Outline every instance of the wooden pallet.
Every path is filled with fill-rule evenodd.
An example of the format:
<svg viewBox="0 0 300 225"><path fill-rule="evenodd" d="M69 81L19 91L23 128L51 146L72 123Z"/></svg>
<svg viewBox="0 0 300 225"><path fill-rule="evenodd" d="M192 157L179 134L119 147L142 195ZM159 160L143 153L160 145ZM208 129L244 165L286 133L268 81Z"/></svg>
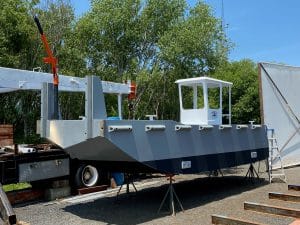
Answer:
<svg viewBox="0 0 300 225"><path fill-rule="evenodd" d="M8 146L9 145L13 145L13 125L0 125L0 147Z"/></svg>

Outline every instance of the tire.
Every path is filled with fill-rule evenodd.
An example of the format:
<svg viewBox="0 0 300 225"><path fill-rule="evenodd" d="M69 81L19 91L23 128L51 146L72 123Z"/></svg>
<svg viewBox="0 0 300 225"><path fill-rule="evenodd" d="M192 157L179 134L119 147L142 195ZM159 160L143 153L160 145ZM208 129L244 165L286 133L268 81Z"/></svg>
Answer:
<svg viewBox="0 0 300 225"><path fill-rule="evenodd" d="M80 188L81 187L91 187L97 185L98 182L100 177L99 172L97 168L91 165L81 165L77 170L75 176L75 183L76 187Z"/></svg>

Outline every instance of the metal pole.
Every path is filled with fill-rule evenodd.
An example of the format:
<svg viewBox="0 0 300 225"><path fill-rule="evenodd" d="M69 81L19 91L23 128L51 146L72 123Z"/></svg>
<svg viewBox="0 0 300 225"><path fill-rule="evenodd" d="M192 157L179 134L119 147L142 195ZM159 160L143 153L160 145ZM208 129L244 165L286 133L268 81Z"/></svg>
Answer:
<svg viewBox="0 0 300 225"><path fill-rule="evenodd" d="M229 124L231 124L231 86L229 86Z"/></svg>
<svg viewBox="0 0 300 225"><path fill-rule="evenodd" d="M122 120L122 95L120 94L118 94L118 115L120 120Z"/></svg>

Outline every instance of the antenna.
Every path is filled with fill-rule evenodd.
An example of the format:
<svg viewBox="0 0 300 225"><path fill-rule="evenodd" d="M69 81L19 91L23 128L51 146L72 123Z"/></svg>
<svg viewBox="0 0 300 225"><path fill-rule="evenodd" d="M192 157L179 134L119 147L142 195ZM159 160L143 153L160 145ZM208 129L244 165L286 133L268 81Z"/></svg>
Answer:
<svg viewBox="0 0 300 225"><path fill-rule="evenodd" d="M221 0L221 26L222 30L225 29L225 24L224 9L224 0Z"/></svg>

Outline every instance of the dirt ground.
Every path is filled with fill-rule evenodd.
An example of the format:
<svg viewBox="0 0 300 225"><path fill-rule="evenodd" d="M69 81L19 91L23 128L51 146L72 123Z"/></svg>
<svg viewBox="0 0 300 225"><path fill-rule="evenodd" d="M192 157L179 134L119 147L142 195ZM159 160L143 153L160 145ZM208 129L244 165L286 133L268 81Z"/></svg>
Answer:
<svg viewBox="0 0 300 225"><path fill-rule="evenodd" d="M224 176L212 177L203 174L199 175L181 175L175 177L176 181L174 186L185 210L184 212L180 211L178 206L176 216L170 216L168 209L168 203L163 207L161 213L156 213L168 187L166 178L154 178L137 182L138 193L130 195L124 193L119 196L118 201L116 201L116 190L72 198L68 198L51 202L41 202L15 206L14 209L17 215L18 219L29 223L32 225L63 225L72 224L76 225L87 224L91 225L110 224L124 225L135 224L183 224L187 225L192 224L207 225L211 224L211 214L217 214L241 218L265 224L276 225L287 225L293 222L294 218L274 216L247 211L243 210L243 203L246 201L271 204L300 209L300 203L288 203L275 200L269 200L267 194L271 191L287 193L287 184L280 182L269 184L267 178L267 174L264 170L264 163L260 164L260 175L261 179L257 180L253 183L244 179L248 166L246 166L224 170ZM300 167L296 167L285 170L289 184L300 184ZM258 164L254 165L258 170Z"/></svg>

